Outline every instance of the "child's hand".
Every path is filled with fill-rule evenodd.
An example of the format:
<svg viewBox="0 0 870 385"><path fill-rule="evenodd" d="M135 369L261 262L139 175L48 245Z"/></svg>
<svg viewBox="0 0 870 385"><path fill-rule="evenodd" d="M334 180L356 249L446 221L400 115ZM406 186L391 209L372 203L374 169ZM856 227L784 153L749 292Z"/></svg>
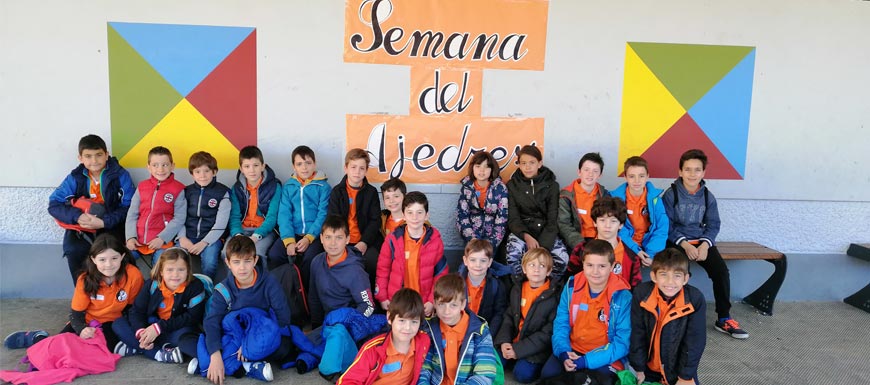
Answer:
<svg viewBox="0 0 870 385"><path fill-rule="evenodd" d="M256 244L260 239L260 238L254 235L249 236L249 238Z"/></svg>
<svg viewBox="0 0 870 385"><path fill-rule="evenodd" d="M579 359L580 356L574 352L570 350L567 354L569 358L564 361L563 365L566 371L571 372L575 371L576 369L576 365L575 360Z"/></svg>
<svg viewBox="0 0 870 385"><path fill-rule="evenodd" d="M645 375L643 371L641 371L636 373L637 380L637 384L639 385L643 383L645 379Z"/></svg>
<svg viewBox="0 0 870 385"><path fill-rule="evenodd" d="M213 383L218 385L222 385L224 381L225 375L225 371L220 349L210 356L210 361L208 370L207 375L207 379Z"/></svg>
<svg viewBox="0 0 870 385"><path fill-rule="evenodd" d="M297 251L296 247L297 243L289 243L286 248L286 254L289 256L295 256Z"/></svg>
<svg viewBox="0 0 870 385"><path fill-rule="evenodd" d="M390 300L386 300L382 302L381 301L381 306L383 310L387 311L390 303Z"/></svg>
<svg viewBox="0 0 870 385"><path fill-rule="evenodd" d="M195 255L199 255L209 244L205 241L201 241L197 243L192 245L188 250L191 254Z"/></svg>
<svg viewBox="0 0 870 385"><path fill-rule="evenodd" d="M155 238L148 242L148 248L152 250L157 250L161 248L163 246L165 242L161 239L159 237L155 237Z"/></svg>
<svg viewBox="0 0 870 385"><path fill-rule="evenodd" d="M502 356L506 359L516 359L516 356L515 352L512 347L512 344L508 343L503 343L501 346Z"/></svg>
<svg viewBox="0 0 870 385"><path fill-rule="evenodd" d="M87 213L83 213L79 218L78 222L83 228L90 229L100 229L104 228L104 224L103 220L93 215Z"/></svg>
<svg viewBox="0 0 870 385"><path fill-rule="evenodd" d="M135 250L142 245L138 242L137 238L131 238L126 241L126 245L127 249L131 250Z"/></svg>
<svg viewBox="0 0 870 385"><path fill-rule="evenodd" d="M242 354L242 348L240 347L236 354L238 361L243 362L247 361L246 360L246 359Z"/></svg>
<svg viewBox="0 0 870 385"><path fill-rule="evenodd" d="M301 253L305 251L308 247L310 244L310 240L306 237L304 237L296 243L296 248L295 246L296 251Z"/></svg>
<svg viewBox="0 0 870 385"><path fill-rule="evenodd" d="M425 302L424 305L424 314L427 318L432 317L432 316L434 312L434 304L430 302Z"/></svg>
<svg viewBox="0 0 870 385"><path fill-rule="evenodd" d="M698 252L698 256L696 260L699 261L705 261L707 258L708 254L709 246L706 242L702 242L697 248Z"/></svg>
<svg viewBox="0 0 870 385"><path fill-rule="evenodd" d="M676 385L695 385L695 381L693 380L684 380L678 377L678 379L676 383Z"/></svg>
<svg viewBox="0 0 870 385"><path fill-rule="evenodd" d="M143 330L139 337L140 346L144 349L149 345L153 345L154 341L157 337L159 335L153 325L151 325L144 329Z"/></svg>
<svg viewBox="0 0 870 385"><path fill-rule="evenodd" d="M641 250L638 254L638 256L640 259L643 266L645 266L649 267L652 263L652 259L646 252Z"/></svg>
<svg viewBox="0 0 870 385"><path fill-rule="evenodd" d="M533 237L527 233L523 235L524 240L527 246L528 251L529 250L540 247L540 246L537 240Z"/></svg>
<svg viewBox="0 0 870 385"><path fill-rule="evenodd" d="M179 237L178 240L178 245L183 248L187 250L188 252L192 253L191 249L193 248L194 244L186 237Z"/></svg>
<svg viewBox="0 0 870 385"><path fill-rule="evenodd" d="M83 339L88 339L93 338L95 334L96 328L92 327L85 327L79 334L79 336Z"/></svg>
<svg viewBox="0 0 870 385"><path fill-rule="evenodd" d="M682 241L681 246L685 251L689 259L693 261L697 260L698 256L698 249L687 241Z"/></svg>
<svg viewBox="0 0 870 385"><path fill-rule="evenodd" d="M368 245L364 242L360 241L354 246L364 255L367 250Z"/></svg>

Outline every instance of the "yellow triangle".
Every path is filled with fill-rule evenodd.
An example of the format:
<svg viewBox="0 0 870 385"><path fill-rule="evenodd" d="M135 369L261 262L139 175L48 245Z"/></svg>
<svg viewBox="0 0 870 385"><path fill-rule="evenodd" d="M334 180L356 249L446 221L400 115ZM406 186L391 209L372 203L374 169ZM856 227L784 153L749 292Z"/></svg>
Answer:
<svg viewBox="0 0 870 385"><path fill-rule="evenodd" d="M194 153L200 151L206 151L216 158L220 169L234 169L238 167L238 149L225 137L186 99L183 99L126 154L121 158L120 162L124 167L133 168L143 168L147 166L147 155L151 148L158 146L164 146L172 152L177 171L182 172L187 169L190 156Z"/></svg>
<svg viewBox="0 0 870 385"><path fill-rule="evenodd" d="M626 44L626 54L623 99L623 106L621 118L620 141L618 167L618 174L623 173L623 164L626 159L632 156L639 156L645 151L673 125L686 111L634 51L630 45Z"/></svg>

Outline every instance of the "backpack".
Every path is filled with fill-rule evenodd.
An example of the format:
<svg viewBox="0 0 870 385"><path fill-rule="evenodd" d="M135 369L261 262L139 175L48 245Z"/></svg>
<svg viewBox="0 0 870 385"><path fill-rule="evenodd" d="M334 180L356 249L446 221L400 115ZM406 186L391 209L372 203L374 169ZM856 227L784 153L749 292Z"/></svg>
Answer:
<svg viewBox="0 0 870 385"><path fill-rule="evenodd" d="M201 281L203 285L204 289L203 293L191 299L189 306L190 308L201 302L205 302L207 304L214 291L215 287L211 278L202 274L196 273L192 275ZM154 295L159 288L159 281L153 281L149 290L150 291L150 295ZM223 296L229 301L228 293Z"/></svg>
<svg viewBox="0 0 870 385"><path fill-rule="evenodd" d="M310 322L310 314L305 290L299 269L295 264L283 264L269 271L269 272L278 282L283 289L291 312L291 324L302 327Z"/></svg>

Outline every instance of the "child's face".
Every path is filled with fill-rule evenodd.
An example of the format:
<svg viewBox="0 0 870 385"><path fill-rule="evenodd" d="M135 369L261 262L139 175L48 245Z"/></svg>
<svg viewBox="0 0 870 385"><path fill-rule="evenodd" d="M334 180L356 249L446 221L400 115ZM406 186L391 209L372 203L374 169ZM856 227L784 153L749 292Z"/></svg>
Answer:
<svg viewBox="0 0 870 385"><path fill-rule="evenodd" d="M549 268L538 258L537 258L522 265L522 269L532 287L538 287L544 283L551 272L553 268Z"/></svg>
<svg viewBox="0 0 870 385"><path fill-rule="evenodd" d="M208 165L203 165L196 168L192 171L192 175L195 182L200 186L205 187L211 183L215 175L215 171L211 169Z"/></svg>
<svg viewBox="0 0 870 385"><path fill-rule="evenodd" d="M429 214L425 209L423 204L419 203L413 203L404 208L403 213L404 219L406 224L409 229L417 230L421 229L429 218Z"/></svg>
<svg viewBox="0 0 870 385"><path fill-rule="evenodd" d="M682 177L684 186L688 191L696 191L705 174L705 170L702 162L697 159L689 159L684 162L682 167L679 171L679 176Z"/></svg>
<svg viewBox="0 0 870 385"><path fill-rule="evenodd" d="M674 270L661 269L655 272L650 272L651 279L666 297L672 297L679 293L683 286L687 284L689 280L689 276L683 272Z"/></svg>
<svg viewBox="0 0 870 385"><path fill-rule="evenodd" d="M345 165L345 172L347 176L347 181L351 186L356 187L362 185L365 176L367 171L367 164L365 159L356 159L352 160Z"/></svg>
<svg viewBox="0 0 870 385"><path fill-rule="evenodd" d="M391 321L388 316L388 322L391 326L392 341L404 344L410 342L418 332L420 327L420 318L404 318L396 315Z"/></svg>
<svg viewBox="0 0 870 385"><path fill-rule="evenodd" d="M594 162L588 160L583 162L583 163L578 171L581 186L585 189L589 190L593 189L598 182L600 178L601 174L601 169L600 165Z"/></svg>
<svg viewBox="0 0 870 385"><path fill-rule="evenodd" d="M179 258L175 260L169 260L163 263L163 266L161 272L163 282L166 288L173 291L179 287L182 283L186 282L188 275L188 266L184 259Z"/></svg>
<svg viewBox="0 0 870 385"><path fill-rule="evenodd" d="M78 159L90 173L97 175L105 168L109 156L108 153L101 149L83 149L78 158Z"/></svg>
<svg viewBox="0 0 870 385"><path fill-rule="evenodd" d="M262 176L265 169L265 165L259 159L255 158L251 158L249 159L243 159L240 166L241 173L245 176L247 183L252 185L258 183Z"/></svg>
<svg viewBox="0 0 870 385"><path fill-rule="evenodd" d="M489 165L487 161L483 161L483 162L473 165L473 173L476 181L488 183L493 171Z"/></svg>
<svg viewBox="0 0 870 385"><path fill-rule="evenodd" d="M641 166L629 166L625 171L625 179L631 192L633 192L633 195L638 195L642 192L645 187L646 183L648 179L648 174L646 168Z"/></svg>
<svg viewBox="0 0 870 385"><path fill-rule="evenodd" d="M254 278L253 274L254 274L255 267L258 261L258 256L255 255L253 258L244 258L234 255L227 258L226 263L234 278L240 283L244 285L251 284Z"/></svg>
<svg viewBox="0 0 870 385"><path fill-rule="evenodd" d="M347 245L348 245L349 239L348 235L341 229L326 228L320 235L320 239L325 250L330 257L340 257L344 252Z"/></svg>
<svg viewBox="0 0 870 385"><path fill-rule="evenodd" d="M616 239L619 231L623 226L615 216L606 215L606 216L598 217L594 224L597 230L597 238L604 240L611 241Z"/></svg>
<svg viewBox="0 0 870 385"><path fill-rule="evenodd" d="M583 263L583 272L592 289L601 291L606 285L613 268L613 265L608 261L608 257L606 256L594 254L589 254L585 256Z"/></svg>
<svg viewBox="0 0 870 385"><path fill-rule="evenodd" d="M524 177L528 178L532 178L537 176L539 170L543 165L543 163L533 156L526 154L522 154L519 158L519 167Z"/></svg>
<svg viewBox="0 0 870 385"><path fill-rule="evenodd" d="M391 213L402 212L401 206L403 201L404 195L399 189L394 189L383 192L383 196L385 208L391 212Z"/></svg>
<svg viewBox="0 0 870 385"><path fill-rule="evenodd" d="M168 155L160 154L156 154L149 157L148 169L151 176L160 181L166 180L170 176L174 169L174 164Z"/></svg>
<svg viewBox="0 0 870 385"><path fill-rule="evenodd" d="M123 255L112 249L107 249L91 258L100 273L106 277L114 277L119 270Z"/></svg>
<svg viewBox="0 0 870 385"><path fill-rule="evenodd" d="M466 306L467 301L464 296L460 299L454 299L448 302L444 302L439 300L435 300L436 313L439 319L446 324L450 326L456 325L460 320L463 312Z"/></svg>
<svg viewBox="0 0 870 385"><path fill-rule="evenodd" d="M480 278L485 276L492 263L492 259L486 255L484 251L476 251L478 252L473 252L468 255L463 256L463 260L464 264L468 270L469 277Z"/></svg>
<svg viewBox="0 0 870 385"><path fill-rule="evenodd" d="M293 165L294 171L297 177L303 180L308 180L316 171L316 162L309 157L303 157L298 155L293 158Z"/></svg>

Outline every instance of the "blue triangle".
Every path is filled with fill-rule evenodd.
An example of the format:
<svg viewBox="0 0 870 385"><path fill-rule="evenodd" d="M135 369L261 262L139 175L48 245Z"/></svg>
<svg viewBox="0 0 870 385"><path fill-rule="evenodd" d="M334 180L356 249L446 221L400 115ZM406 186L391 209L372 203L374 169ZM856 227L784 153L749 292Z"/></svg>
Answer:
<svg viewBox="0 0 870 385"><path fill-rule="evenodd" d="M250 27L231 27L161 24L132 23L110 22L109 24L160 74L182 95L186 96L244 40L255 29Z"/></svg>
<svg viewBox="0 0 870 385"><path fill-rule="evenodd" d="M690 115L740 175L744 177L747 150L750 110L754 72L755 48L746 56L688 111Z"/></svg>

